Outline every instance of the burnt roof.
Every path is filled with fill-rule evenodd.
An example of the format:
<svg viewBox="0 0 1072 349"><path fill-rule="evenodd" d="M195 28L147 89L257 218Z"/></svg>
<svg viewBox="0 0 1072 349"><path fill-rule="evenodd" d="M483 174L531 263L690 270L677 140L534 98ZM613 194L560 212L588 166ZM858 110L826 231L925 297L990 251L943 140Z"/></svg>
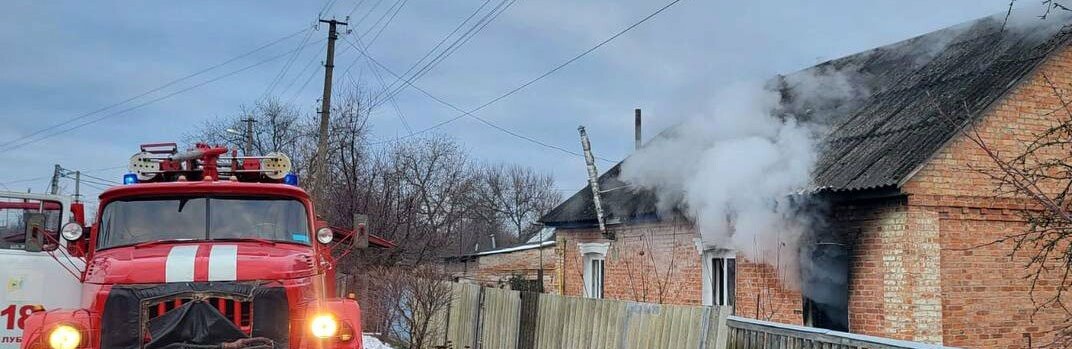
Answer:
<svg viewBox="0 0 1072 349"><path fill-rule="evenodd" d="M1000 17L986 17L895 43L826 62L789 75L776 77L771 83L782 93L784 112L804 118L821 118L830 128L819 144L819 157L813 172L813 182L817 190L848 192L899 186L956 134L965 122L978 119L986 108L999 99L1058 47L1062 47L1070 36L1069 28L1051 24L1048 29L1005 29ZM642 218L659 218L655 194L650 191L626 188L627 184L618 179L621 162L599 177L601 189L624 188L605 193L602 197L608 220L624 220ZM799 77L831 72L851 72L851 87L867 92L835 103L824 101L811 103L794 82ZM587 186L542 217L541 222L552 226L584 225L596 222L591 191Z"/></svg>

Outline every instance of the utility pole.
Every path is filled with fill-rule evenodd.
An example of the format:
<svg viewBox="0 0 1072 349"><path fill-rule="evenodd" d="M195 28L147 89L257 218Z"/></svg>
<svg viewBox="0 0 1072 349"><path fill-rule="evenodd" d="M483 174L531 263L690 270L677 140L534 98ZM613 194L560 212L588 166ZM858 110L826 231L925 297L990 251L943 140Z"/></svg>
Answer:
<svg viewBox="0 0 1072 349"><path fill-rule="evenodd" d="M54 172L50 184L49 193L53 195L57 195L59 190L58 182L61 175L62 167L56 163L54 167Z"/></svg>
<svg viewBox="0 0 1072 349"><path fill-rule="evenodd" d="M330 20L325 20L322 19L318 22L329 24L329 28L325 68L324 83L318 137L318 141L314 166L315 170L314 181L314 200L320 200L323 194L324 186L327 177L326 172L326 158L328 143L328 133L330 113L330 99L332 91L332 74L334 66L334 52L335 42L338 38L337 25L347 25L347 23L338 21L334 19Z"/></svg>
<svg viewBox="0 0 1072 349"><path fill-rule="evenodd" d="M75 192L74 194L75 202L80 202L80 171L75 171Z"/></svg>
<svg viewBox="0 0 1072 349"><path fill-rule="evenodd" d="M245 156L249 156L252 155L253 135L253 124L257 121L251 116L248 117L239 121L246 123L246 141L244 153Z"/></svg>

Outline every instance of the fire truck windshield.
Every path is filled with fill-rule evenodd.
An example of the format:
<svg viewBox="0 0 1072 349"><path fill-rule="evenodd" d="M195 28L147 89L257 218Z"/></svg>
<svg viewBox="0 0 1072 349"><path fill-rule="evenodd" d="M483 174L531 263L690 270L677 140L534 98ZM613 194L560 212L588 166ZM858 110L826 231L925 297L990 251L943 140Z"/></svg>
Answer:
<svg viewBox="0 0 1072 349"><path fill-rule="evenodd" d="M103 210L97 244L98 250L155 241L224 239L229 240L265 240L304 244L310 244L309 224L305 207L300 201L292 199L274 198L190 197L160 198L119 200L108 203Z"/></svg>

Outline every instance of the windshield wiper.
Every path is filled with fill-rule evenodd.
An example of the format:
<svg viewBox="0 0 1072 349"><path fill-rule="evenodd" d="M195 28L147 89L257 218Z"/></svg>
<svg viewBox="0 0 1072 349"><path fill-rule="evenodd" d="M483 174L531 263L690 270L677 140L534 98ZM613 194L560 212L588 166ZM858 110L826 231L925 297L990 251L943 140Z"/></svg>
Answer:
<svg viewBox="0 0 1072 349"><path fill-rule="evenodd" d="M209 241L229 241L242 242L247 241L252 242L256 242L273 246L277 244L277 241L270 240L261 238L254 238L251 237L247 238L213 238Z"/></svg>
<svg viewBox="0 0 1072 349"><path fill-rule="evenodd" d="M177 243L194 241L191 239L167 239L163 240L155 240L142 242L126 246L132 247L136 249L144 247L152 246L160 244L169 243ZM115 247L120 247L119 245Z"/></svg>

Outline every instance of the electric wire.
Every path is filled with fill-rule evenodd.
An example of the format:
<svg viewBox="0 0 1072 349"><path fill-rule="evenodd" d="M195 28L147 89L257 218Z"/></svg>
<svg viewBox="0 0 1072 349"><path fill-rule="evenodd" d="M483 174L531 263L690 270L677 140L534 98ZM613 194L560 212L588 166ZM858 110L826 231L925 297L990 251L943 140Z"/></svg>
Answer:
<svg viewBox="0 0 1072 349"><path fill-rule="evenodd" d="M365 57L388 72L399 78L409 86L419 91L429 97L453 109L459 110L461 114L410 134L385 141L376 142L372 144L383 144L396 142L408 138L439 128L466 116L470 116L479 121L507 133L534 143L557 150L576 155L577 153L564 148L545 143L498 126L472 114L514 94L529 86L538 82L595 51L658 15L681 1L682 0L673 0L653 12L586 50L561 63L544 73L498 96L479 106L468 111L462 110L431 94L414 84L411 80L403 78L395 73L372 57L364 50L350 40L344 40L356 49ZM605 161L611 160L599 158Z"/></svg>
<svg viewBox="0 0 1072 349"><path fill-rule="evenodd" d="M507 9L514 4L516 0L502 1L471 28L443 51L430 63L415 75L412 80L421 78L425 75L437 65L451 56L478 34Z"/></svg>
<svg viewBox="0 0 1072 349"><path fill-rule="evenodd" d="M294 51L302 49L300 46L299 48L282 53L230 72L225 74L193 85L170 93L128 108L124 109L87 121L78 124L56 132L9 147L0 148L0 154L26 146L40 141L46 139L101 121L105 119L120 115L175 96L234 75L286 56ZM327 39L322 39L307 45L312 45L319 44Z"/></svg>
<svg viewBox="0 0 1072 349"><path fill-rule="evenodd" d="M351 10L347 13L346 18L349 19L353 14L366 0L358 0L360 1L355 1L355 4Z"/></svg>
<svg viewBox="0 0 1072 349"><path fill-rule="evenodd" d="M115 103L103 107L68 119L17 138L0 143L0 148L2 148L20 141L69 124L70 123L108 110L125 104L140 98L162 90L181 82L192 78L226 65L233 62L246 57L305 32L308 28L303 29L268 42L254 49L219 63L171 81L157 87Z"/></svg>
<svg viewBox="0 0 1072 349"><path fill-rule="evenodd" d="M390 16L384 24L371 39L367 41L370 46L377 40L384 31L393 21L398 14L408 1L406 0L396 0L397 9L394 5L385 12L385 16L381 17L381 20L386 17L386 14L390 14ZM372 27L370 29L365 35L369 34L374 29L377 27L380 21L378 20L376 24ZM361 38L364 39L364 34ZM392 9L394 10L392 14Z"/></svg>
<svg viewBox="0 0 1072 349"><path fill-rule="evenodd" d="M117 181L106 179L99 177L87 174L88 173L80 173L78 174L82 177L86 177L92 179L93 179L107 183L118 184L119 182Z"/></svg>
<svg viewBox="0 0 1072 349"><path fill-rule="evenodd" d="M279 96L285 95L294 85L297 81L301 80L302 77L306 75L310 68L314 66L318 59L317 55L313 55L313 57L291 81L284 89L278 92ZM312 73L309 75L315 75L317 69L312 69Z"/></svg>
<svg viewBox="0 0 1072 349"><path fill-rule="evenodd" d="M453 41L445 48L410 76L410 72L435 52L459 30L482 10L491 1L489 0L484 3L445 37L419 60L409 67L402 76L409 76L408 80L412 82L418 80L455 52L466 42L478 33L507 8L514 2L508 2L504 0L490 10L479 19L467 30ZM374 97L372 103L374 107L382 104L385 99L392 98L403 90L406 85L399 80L390 83L390 88Z"/></svg>
<svg viewBox="0 0 1072 349"><path fill-rule="evenodd" d="M91 188L96 189L102 191L104 191L108 189L108 185L106 185L92 184L85 181L84 180L81 184L81 185L85 185Z"/></svg>
<svg viewBox="0 0 1072 349"><path fill-rule="evenodd" d="M261 96L258 100L264 100L273 92L275 88L285 77L293 63L301 54L305 50L298 50L285 62L280 71L270 82ZM300 43L299 41L298 47L302 48L306 47L305 45L311 37L314 31L311 26ZM314 60L315 62L315 55Z"/></svg>
<svg viewBox="0 0 1072 349"><path fill-rule="evenodd" d="M327 12L331 10L337 0L328 0L318 13L318 17L323 17Z"/></svg>
<svg viewBox="0 0 1072 349"><path fill-rule="evenodd" d="M392 98L390 101L395 111L397 116L406 130L408 132L412 133L413 131L400 108L396 100ZM382 76L376 68L371 62L367 62L367 63L372 71L374 76L379 83L381 87L386 89L386 84ZM356 82L354 82L351 75L348 72L346 76L351 77L351 81L356 87ZM370 106L369 109L371 110L375 106Z"/></svg>
<svg viewBox="0 0 1072 349"><path fill-rule="evenodd" d="M375 11L384 0L379 0L369 9L370 10L363 15L356 23L353 23L349 26L352 28L358 28L365 19Z"/></svg>
<svg viewBox="0 0 1072 349"><path fill-rule="evenodd" d="M400 90L406 85L397 83L400 79L396 78L390 85L386 85L381 75L376 68L370 63L368 63L378 81L383 89L372 99L369 109L374 109L381 105L385 100L390 101L391 105L406 131L412 134L413 130L394 97L398 93L388 93L396 87ZM434 53L448 40L484 9L491 0L485 0L482 4L459 24L420 59L412 64L403 75L404 76L411 72L426 59ZM356 55L343 74L352 77L349 73L363 55ZM474 28L480 25L479 20L477 23L448 47L453 47L464 35L472 33ZM367 47L372 46L372 41L364 46ZM420 70L424 71L430 67L426 66ZM481 20L486 19L489 15L485 15ZM378 38L378 34L372 38L374 40ZM362 38L366 35L361 35L358 39ZM348 45L345 49L351 49ZM494 8L489 14L495 11Z"/></svg>
<svg viewBox="0 0 1072 349"><path fill-rule="evenodd" d="M44 179L51 178L51 176L42 176L38 177L19 179L2 182L4 184L14 184L34 181ZM81 171L83 175L88 172L99 172L118 169L127 168L127 164L122 166L116 166L103 168L99 168L90 170L85 170Z"/></svg>
<svg viewBox="0 0 1072 349"><path fill-rule="evenodd" d="M408 136L398 137L393 141L377 142L372 142L371 145L375 145L389 143L423 133L435 128L441 126L465 116L471 117L488 126L510 135L544 147L560 151L575 156L583 157L585 155L560 146L550 144L505 128L491 122L474 114L473 113L490 104L487 104L470 111L467 111L434 95L420 87L412 84L407 80L405 80L408 85L435 101L459 112L463 113L456 117L417 132L411 132ZM401 76L395 73L370 56L365 55L368 59L383 69L397 78L401 78ZM608 162L614 163L614 161L599 157L595 158ZM346 40L349 44L357 46L353 42ZM365 51L358 48L359 52L366 53Z"/></svg>

